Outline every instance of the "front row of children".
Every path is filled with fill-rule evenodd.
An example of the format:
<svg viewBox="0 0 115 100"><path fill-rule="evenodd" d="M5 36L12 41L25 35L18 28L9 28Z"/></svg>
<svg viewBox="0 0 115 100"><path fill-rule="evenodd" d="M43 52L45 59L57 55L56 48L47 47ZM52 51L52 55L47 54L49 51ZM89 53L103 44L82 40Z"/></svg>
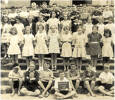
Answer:
<svg viewBox="0 0 115 100"><path fill-rule="evenodd" d="M112 58L113 56L113 51L112 46L114 41L111 35L111 31L109 29L105 29L104 34L104 36L103 36L99 33L98 32L98 26L94 25L92 29L92 33L90 33L87 35L81 30L84 30L80 26L76 32L72 34L69 30L69 28L68 26L64 27L63 31L59 34L55 26L51 26L50 29L51 30L49 34L48 32L48 36L44 30L44 26L41 24L38 26L39 30L35 36L35 37L31 34L31 30L30 26L26 26L24 33L23 39L18 36L17 33L17 29L14 27L12 27L10 32L11 34L9 40L9 47L7 53L11 56L13 63L17 63L18 61L18 55L22 54L23 57L26 57L27 63L27 68L29 65L29 63L35 55L38 57L39 57L39 63L40 69L43 69L44 60L44 56L48 54L51 54L51 66L53 70L56 70L57 62L57 54L60 54L61 57L63 57L64 63L64 69L67 70L70 62L69 61L71 57L75 58L76 65L81 67L82 65L82 58L87 58L89 54L90 58L91 56L92 66L95 67L96 67L97 63L97 59L101 56L105 58ZM72 51L72 47L74 47L73 49ZM61 51L61 55L60 52L60 50ZM60 49L61 46L61 50Z"/></svg>
<svg viewBox="0 0 115 100"><path fill-rule="evenodd" d="M81 93L77 91L82 89L87 90L88 94L89 95L96 97L95 93L97 92L101 92L103 95L114 96L114 77L112 73L111 73L109 69L109 65L107 64L104 65L104 71L101 72L98 78L96 75L96 74L89 65L85 67L87 69L82 72L84 73L80 73L74 64L71 65L71 69L69 71L65 72L61 70L59 71L59 75L58 77L54 75L54 73L48 68L50 67L48 63L45 62L43 69L44 70L38 71L37 71L34 63L32 61L29 66L29 69L24 72L26 73L23 74L18 64L14 64L13 67L14 67L12 71L9 74L10 84L12 88L12 94L13 96L16 92L17 89L18 91L18 95L32 95L37 96L40 98L49 96L49 93L55 94L56 98L64 99L67 98L72 97L76 97L78 96L77 93ZM81 86L82 88L79 87Z"/></svg>

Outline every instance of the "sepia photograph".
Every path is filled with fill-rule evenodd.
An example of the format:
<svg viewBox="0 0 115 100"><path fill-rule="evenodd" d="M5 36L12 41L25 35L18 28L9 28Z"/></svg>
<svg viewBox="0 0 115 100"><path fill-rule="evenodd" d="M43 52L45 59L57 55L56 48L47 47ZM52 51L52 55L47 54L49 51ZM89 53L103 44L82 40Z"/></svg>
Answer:
<svg viewBox="0 0 115 100"><path fill-rule="evenodd" d="M114 8L115 0L0 0L0 4L1 8L0 13L1 14L0 18L1 46L0 44L1 49L0 64L1 64L0 71L0 94L1 92L0 100L114 100L115 92L115 88L114 84L115 80L115 74L114 63L115 59L114 54L115 37Z"/></svg>

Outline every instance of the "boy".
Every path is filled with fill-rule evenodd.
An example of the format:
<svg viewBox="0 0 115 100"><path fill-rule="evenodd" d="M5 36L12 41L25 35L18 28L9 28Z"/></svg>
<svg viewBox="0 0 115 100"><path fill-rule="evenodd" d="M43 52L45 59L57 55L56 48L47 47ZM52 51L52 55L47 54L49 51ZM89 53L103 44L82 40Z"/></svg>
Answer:
<svg viewBox="0 0 115 100"><path fill-rule="evenodd" d="M65 76L64 72L62 70L60 73L60 77L55 80L55 85L54 86L55 90L55 94L56 98L65 99L73 96L77 93L73 90L72 91L72 87L70 82ZM64 84L65 84L65 85L64 86Z"/></svg>
<svg viewBox="0 0 115 100"><path fill-rule="evenodd" d="M15 95L16 91L17 88L18 91L18 95L20 95L20 89L22 85L23 77L23 75L20 69L18 64L16 62L13 66L13 68L10 72L8 76L9 78L10 85L12 89L12 96Z"/></svg>

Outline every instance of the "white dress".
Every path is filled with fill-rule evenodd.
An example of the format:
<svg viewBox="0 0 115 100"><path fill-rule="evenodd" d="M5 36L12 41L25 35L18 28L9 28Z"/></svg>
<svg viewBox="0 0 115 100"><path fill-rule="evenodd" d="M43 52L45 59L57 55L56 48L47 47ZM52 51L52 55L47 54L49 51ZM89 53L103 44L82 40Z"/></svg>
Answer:
<svg viewBox="0 0 115 100"><path fill-rule="evenodd" d="M12 55L18 55L22 52L20 52L20 48L18 44L20 41L19 37L17 36L19 35L11 35L9 40L10 42L10 43L7 54Z"/></svg>
<svg viewBox="0 0 115 100"><path fill-rule="evenodd" d="M11 24L7 24L7 22L3 27L2 35L1 38L2 36L1 41L3 43L8 43L9 41L10 32L9 34L11 27L12 29L12 25Z"/></svg>
<svg viewBox="0 0 115 100"><path fill-rule="evenodd" d="M23 33L24 25L21 23L18 24L17 22L15 25L14 23L14 27L16 27L18 33L18 37L19 36L22 41L23 39L23 35L24 37Z"/></svg>
<svg viewBox="0 0 115 100"><path fill-rule="evenodd" d="M37 41L35 49L35 54L48 54L48 49L46 43L47 37L46 32L39 33L39 30L35 37L35 41L36 39Z"/></svg>
<svg viewBox="0 0 115 100"><path fill-rule="evenodd" d="M59 42L58 43L59 35L58 33L57 33L49 33L48 36L50 41L49 42L49 53L60 53Z"/></svg>
<svg viewBox="0 0 115 100"><path fill-rule="evenodd" d="M114 55L113 54L113 50L111 44L112 40L113 41L112 37L107 38L103 37L102 41L103 41L102 54L103 57L108 57L112 58Z"/></svg>
<svg viewBox="0 0 115 100"><path fill-rule="evenodd" d="M75 40L75 47L74 48L72 57L76 58L79 57L86 57L85 42L86 44L86 36L84 34L80 35L79 36L77 32L76 31L73 35L73 39Z"/></svg>
<svg viewBox="0 0 115 100"><path fill-rule="evenodd" d="M30 56L34 56L34 49L33 44L34 36L31 34L25 34L24 37L24 43L25 41L22 53L22 55L26 57Z"/></svg>
<svg viewBox="0 0 115 100"><path fill-rule="evenodd" d="M63 57L72 57L72 49L70 41L71 42L72 41L72 37L71 33L67 33L69 34L62 34L61 37L61 41L63 42L62 46L62 50L61 55Z"/></svg>

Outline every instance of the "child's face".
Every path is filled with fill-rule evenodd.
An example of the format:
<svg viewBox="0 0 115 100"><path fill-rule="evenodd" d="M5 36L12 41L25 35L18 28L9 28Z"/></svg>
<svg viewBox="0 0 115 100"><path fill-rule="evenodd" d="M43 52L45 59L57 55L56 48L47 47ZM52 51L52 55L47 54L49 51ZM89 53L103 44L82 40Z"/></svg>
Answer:
<svg viewBox="0 0 115 100"><path fill-rule="evenodd" d="M76 66L74 65L72 65L71 68L72 70L76 70Z"/></svg>
<svg viewBox="0 0 115 100"><path fill-rule="evenodd" d="M16 35L16 29L14 27L12 30L12 35Z"/></svg>
<svg viewBox="0 0 115 100"><path fill-rule="evenodd" d="M35 70L35 66L31 66L29 67L30 71L34 71Z"/></svg>
<svg viewBox="0 0 115 100"><path fill-rule="evenodd" d="M80 27L78 30L78 34L82 34L82 29Z"/></svg>
<svg viewBox="0 0 115 100"><path fill-rule="evenodd" d="M105 35L105 37L109 37L109 32L106 32Z"/></svg>
<svg viewBox="0 0 115 100"><path fill-rule="evenodd" d="M93 27L92 30L93 33L97 33L98 31L97 27Z"/></svg>
<svg viewBox="0 0 115 100"><path fill-rule="evenodd" d="M17 73L19 69L18 68L14 68L14 72Z"/></svg>
<svg viewBox="0 0 115 100"><path fill-rule="evenodd" d="M60 79L63 80L65 75L64 73L60 73Z"/></svg>
<svg viewBox="0 0 115 100"><path fill-rule="evenodd" d="M54 12L52 12L52 18L55 18L56 17L56 13Z"/></svg>
<svg viewBox="0 0 115 100"><path fill-rule="evenodd" d="M30 27L29 26L25 28L27 29L25 30L27 34L30 34Z"/></svg>
<svg viewBox="0 0 115 100"><path fill-rule="evenodd" d="M50 64L44 64L44 70L48 70L50 66L48 65Z"/></svg>
<svg viewBox="0 0 115 100"><path fill-rule="evenodd" d="M55 29L57 28L54 27L49 28L51 29L52 33L55 33Z"/></svg>
<svg viewBox="0 0 115 100"><path fill-rule="evenodd" d="M39 31L43 31L43 26L39 25L41 26L38 27Z"/></svg>
<svg viewBox="0 0 115 100"><path fill-rule="evenodd" d="M6 17L4 17L4 21L5 23L8 22L8 18Z"/></svg>

